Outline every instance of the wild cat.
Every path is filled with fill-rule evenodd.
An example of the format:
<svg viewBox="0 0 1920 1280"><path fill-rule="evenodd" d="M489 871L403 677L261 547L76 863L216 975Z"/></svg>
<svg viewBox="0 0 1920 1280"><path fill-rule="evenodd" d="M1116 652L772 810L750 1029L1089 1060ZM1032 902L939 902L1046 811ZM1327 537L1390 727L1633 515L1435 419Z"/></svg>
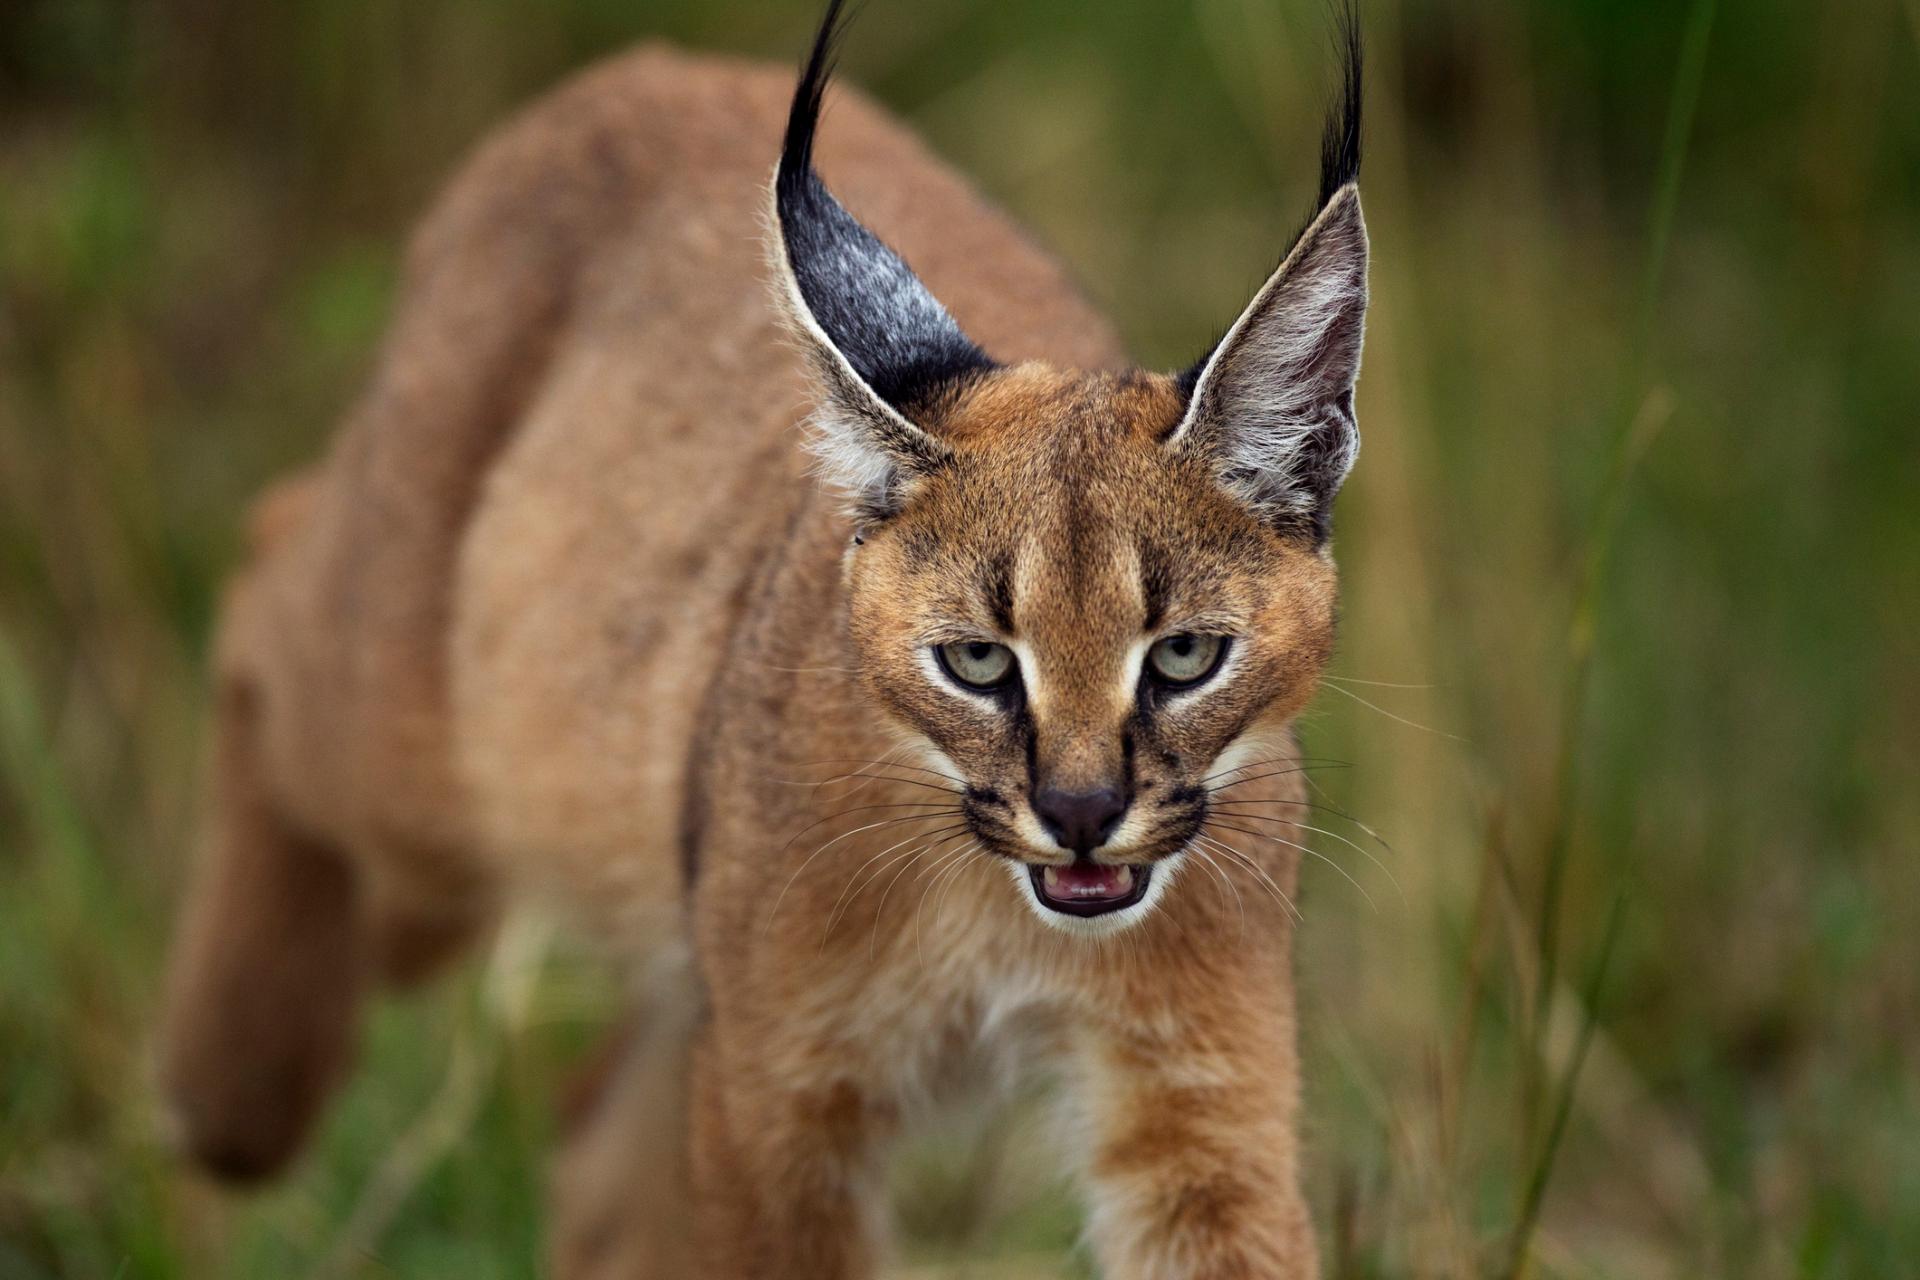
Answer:
<svg viewBox="0 0 1920 1280"><path fill-rule="evenodd" d="M559 1184L556 1268L561 1274L819 1280L873 1276L886 1249L878 1176L890 1144L948 1084L1035 1070L1055 1077L1093 1254L1114 1280L1310 1276L1316 1257L1299 1175L1291 901L1307 829L1292 719L1314 693L1335 629L1332 504L1353 462L1368 252L1359 196L1360 46L1349 18L1314 216L1223 339L1184 373L1135 370L1059 268L884 114L851 94L819 128L842 6L833 0L800 76L649 47L582 75L485 145L417 235L378 370L323 463L264 499L218 633L214 804L172 972L162 1071L191 1151L229 1177L270 1174L294 1153L350 1057L359 1003L371 988L424 974L525 895L562 899L656 977L650 1010L576 1132Z"/></svg>

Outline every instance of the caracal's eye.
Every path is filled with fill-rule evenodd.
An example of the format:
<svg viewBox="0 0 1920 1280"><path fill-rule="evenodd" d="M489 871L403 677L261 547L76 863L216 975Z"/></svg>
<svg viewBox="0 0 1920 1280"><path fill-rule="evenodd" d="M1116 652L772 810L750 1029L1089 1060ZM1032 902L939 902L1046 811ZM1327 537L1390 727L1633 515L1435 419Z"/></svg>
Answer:
<svg viewBox="0 0 1920 1280"><path fill-rule="evenodd" d="M1006 685L1013 678L1016 668L1015 656L1007 646L992 642L975 640L939 645L935 651L944 671L960 685L973 690L992 690Z"/></svg>
<svg viewBox="0 0 1920 1280"><path fill-rule="evenodd" d="M1227 637L1215 635L1196 635L1183 633L1163 638L1153 644L1146 657L1151 674L1166 686L1183 687L1196 684L1213 674L1220 664L1228 647Z"/></svg>

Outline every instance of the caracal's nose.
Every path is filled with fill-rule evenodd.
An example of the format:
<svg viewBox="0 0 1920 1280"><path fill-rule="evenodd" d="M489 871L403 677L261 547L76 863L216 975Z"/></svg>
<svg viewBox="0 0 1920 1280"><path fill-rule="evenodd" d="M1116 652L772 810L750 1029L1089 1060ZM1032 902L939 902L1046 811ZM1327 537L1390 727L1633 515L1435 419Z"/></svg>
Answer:
<svg viewBox="0 0 1920 1280"><path fill-rule="evenodd" d="M1034 796L1033 809L1044 829L1063 847L1080 856L1087 855L1107 841L1119 825L1126 811L1127 801L1118 788L1104 787L1088 791L1073 792L1054 788L1043 788Z"/></svg>

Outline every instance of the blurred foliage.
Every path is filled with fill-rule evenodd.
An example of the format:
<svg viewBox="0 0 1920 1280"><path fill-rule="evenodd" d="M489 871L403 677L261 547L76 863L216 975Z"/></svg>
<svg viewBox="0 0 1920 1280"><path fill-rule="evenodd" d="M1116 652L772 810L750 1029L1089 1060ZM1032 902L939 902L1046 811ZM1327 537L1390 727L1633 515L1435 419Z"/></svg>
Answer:
<svg viewBox="0 0 1920 1280"><path fill-rule="evenodd" d="M1311 862L1303 957L1312 1183L1335 1276L1906 1276L1920 1266L1920 786L1920 431L1920 7L1911 0L1363 0L1372 63L1366 195L1378 266L1361 416L1368 443L1340 513L1347 592L1338 675L1305 723L1312 752L1352 762L1321 785L1391 844L1379 867L1330 838L1319 843L1369 894ZM299 1176L255 1201L227 1201L171 1164L153 1116L145 1062L160 958L196 809L207 634L246 495L317 450L371 362L405 233L468 146L521 101L601 54L654 35L791 62L814 17L812 0L14 0L0 12L0 1278L304 1274L525 1275L535 1270L548 1099L611 1008L605 978L571 951L501 947L429 996L379 1010L362 1070ZM1313 0L871 1L849 48L849 71L1057 249L1153 365L1182 363L1233 316L1305 210L1328 57L1324 12ZM903 1214L928 1268L961 1250L1011 1259L992 1275L1061 1275L1074 1220L1018 1141L980 1139L903 1160ZM1612 902L1624 903L1607 970L1597 968ZM1540 1173L1538 1230L1515 1232ZM1696 32L1697 100L1682 55Z"/></svg>

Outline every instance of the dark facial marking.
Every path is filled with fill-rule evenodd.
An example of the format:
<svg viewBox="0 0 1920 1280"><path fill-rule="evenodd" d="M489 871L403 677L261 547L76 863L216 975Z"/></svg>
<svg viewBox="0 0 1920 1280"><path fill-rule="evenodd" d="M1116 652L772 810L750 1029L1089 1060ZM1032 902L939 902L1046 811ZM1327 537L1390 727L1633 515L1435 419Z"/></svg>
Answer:
<svg viewBox="0 0 1920 1280"><path fill-rule="evenodd" d="M1161 546L1154 540L1143 538L1137 542L1137 554L1141 569L1143 594L1146 612L1144 628L1149 633L1156 631L1165 619L1167 604L1173 588L1173 569Z"/></svg>
<svg viewBox="0 0 1920 1280"><path fill-rule="evenodd" d="M922 527L911 527L904 531L901 540L901 550L908 568L915 573L923 572L931 566L938 551L938 538L929 530Z"/></svg>
<svg viewBox="0 0 1920 1280"><path fill-rule="evenodd" d="M1005 635L1014 635L1012 569L1010 554L1000 553L989 560L984 571L982 589L995 623Z"/></svg>

